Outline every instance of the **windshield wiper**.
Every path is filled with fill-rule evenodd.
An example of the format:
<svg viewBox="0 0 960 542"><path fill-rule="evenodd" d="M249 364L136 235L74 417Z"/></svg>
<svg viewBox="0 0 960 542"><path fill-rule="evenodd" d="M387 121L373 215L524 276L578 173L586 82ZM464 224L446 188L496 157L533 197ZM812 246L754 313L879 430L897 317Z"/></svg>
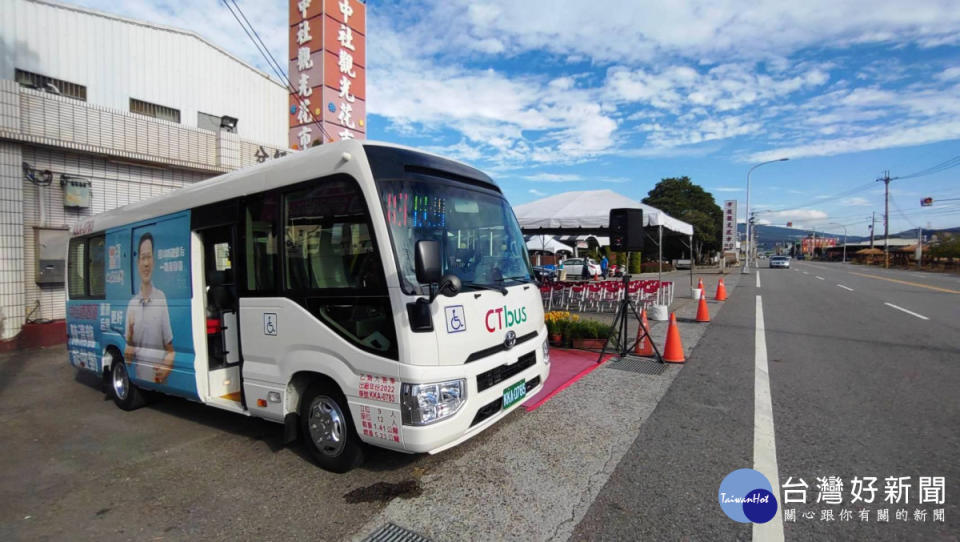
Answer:
<svg viewBox="0 0 960 542"><path fill-rule="evenodd" d="M473 282L462 282L463 286L471 287L478 290L488 290L495 291L499 292L505 296L509 293L506 288L501 286L500 287L482 284L477 283Z"/></svg>

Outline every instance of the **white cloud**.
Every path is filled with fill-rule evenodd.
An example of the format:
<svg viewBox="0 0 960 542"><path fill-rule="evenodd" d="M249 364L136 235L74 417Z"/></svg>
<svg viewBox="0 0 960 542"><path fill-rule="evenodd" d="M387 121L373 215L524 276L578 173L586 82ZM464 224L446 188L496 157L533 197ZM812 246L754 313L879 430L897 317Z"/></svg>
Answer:
<svg viewBox="0 0 960 542"><path fill-rule="evenodd" d="M745 188L731 187L720 187L716 188L710 189L717 192L734 192L743 191L744 189Z"/></svg>
<svg viewBox="0 0 960 542"><path fill-rule="evenodd" d="M848 206L870 206L873 204L865 198L861 197L851 197L847 198L840 202L841 205Z"/></svg>
<svg viewBox="0 0 960 542"><path fill-rule="evenodd" d="M819 140L794 146L783 147L751 154L743 159L747 162L758 162L775 159L784 156L792 159L815 156L827 156L879 149L917 145L960 138L960 120L949 120L918 126L900 126L893 129L885 129L883 133L858 136Z"/></svg>
<svg viewBox="0 0 960 542"><path fill-rule="evenodd" d="M936 75L937 79L945 81L960 79L960 67L952 67L947 69Z"/></svg>
<svg viewBox="0 0 960 542"><path fill-rule="evenodd" d="M817 210L801 210L765 211L758 215L758 220L762 218L776 224L782 224L786 222L797 222L823 220L829 216L826 212Z"/></svg>
<svg viewBox="0 0 960 542"><path fill-rule="evenodd" d="M898 2L812 0L798 3L761 3L653 0L642 2L625 1L603 6L571 0L493 0L478 6L471 0L436 0L423 3L428 21L409 30L409 35L431 34L430 47L467 54L483 51L485 41L492 38L503 42L507 56L532 51L550 51L562 57L585 56L595 62L648 62L669 56L684 56L712 62L725 58L775 59L807 47L829 45L839 47L856 43L918 43L928 46L955 41L960 22L960 11L936 0L915 0L907 10Z"/></svg>
<svg viewBox="0 0 960 542"><path fill-rule="evenodd" d="M537 174L524 177L527 181L540 182L560 183L581 181L585 179L580 174L564 174L542 173Z"/></svg>
<svg viewBox="0 0 960 542"><path fill-rule="evenodd" d="M529 193L533 195L538 197L542 197L547 195L547 193L534 189L529 189L528 192Z"/></svg>

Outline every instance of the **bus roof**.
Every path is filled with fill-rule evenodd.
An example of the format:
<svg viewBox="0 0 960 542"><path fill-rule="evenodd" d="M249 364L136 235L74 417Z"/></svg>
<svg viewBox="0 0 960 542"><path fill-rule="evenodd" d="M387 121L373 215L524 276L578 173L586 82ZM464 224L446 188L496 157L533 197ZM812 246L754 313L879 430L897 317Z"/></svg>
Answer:
<svg viewBox="0 0 960 542"><path fill-rule="evenodd" d="M418 169L436 169L451 173L445 177L488 185L492 189L500 191L493 180L479 170L434 154L403 146L384 142L347 140L322 145L278 159L228 173L177 189L167 194L149 198L89 217L79 222L72 230L72 235L85 235L230 199L298 183L317 177L317 172L353 174L357 178L371 171L366 150L366 146L393 150L397 155L407 159L417 158L429 167ZM398 168L378 167L383 171L393 171Z"/></svg>

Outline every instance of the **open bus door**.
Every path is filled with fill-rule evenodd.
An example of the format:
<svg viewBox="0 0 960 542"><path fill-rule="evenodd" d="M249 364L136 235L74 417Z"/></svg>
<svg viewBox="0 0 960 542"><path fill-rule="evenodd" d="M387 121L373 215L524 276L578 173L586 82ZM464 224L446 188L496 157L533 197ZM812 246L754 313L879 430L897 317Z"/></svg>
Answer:
<svg viewBox="0 0 960 542"><path fill-rule="evenodd" d="M229 224L195 230L194 239L199 245L196 250L202 255L202 275L195 278L196 290L204 309L204 332L196 342L198 350L205 350L207 363L207 401L233 409L244 410L241 381L241 357L239 336L238 301L235 268L235 225Z"/></svg>

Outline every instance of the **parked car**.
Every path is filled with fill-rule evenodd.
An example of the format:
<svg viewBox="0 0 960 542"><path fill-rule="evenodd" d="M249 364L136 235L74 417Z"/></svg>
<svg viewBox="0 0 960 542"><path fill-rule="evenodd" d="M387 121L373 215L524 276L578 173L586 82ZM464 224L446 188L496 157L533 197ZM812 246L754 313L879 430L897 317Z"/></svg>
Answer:
<svg viewBox="0 0 960 542"><path fill-rule="evenodd" d="M769 261L769 268L790 268L790 258L787 256L772 256Z"/></svg>
<svg viewBox="0 0 960 542"><path fill-rule="evenodd" d="M563 268L566 272L567 279L573 279L584 276L584 265L587 265L587 274L591 277L601 274L601 267L595 260L588 258L570 258L563 261Z"/></svg>
<svg viewBox="0 0 960 542"><path fill-rule="evenodd" d="M554 282L557 278L557 272L554 266L548 266L534 266L533 269L534 275L536 280L541 283L548 282Z"/></svg>
<svg viewBox="0 0 960 542"><path fill-rule="evenodd" d="M691 259L678 259L674 261L674 268L678 270L683 269L691 269L692 263Z"/></svg>

